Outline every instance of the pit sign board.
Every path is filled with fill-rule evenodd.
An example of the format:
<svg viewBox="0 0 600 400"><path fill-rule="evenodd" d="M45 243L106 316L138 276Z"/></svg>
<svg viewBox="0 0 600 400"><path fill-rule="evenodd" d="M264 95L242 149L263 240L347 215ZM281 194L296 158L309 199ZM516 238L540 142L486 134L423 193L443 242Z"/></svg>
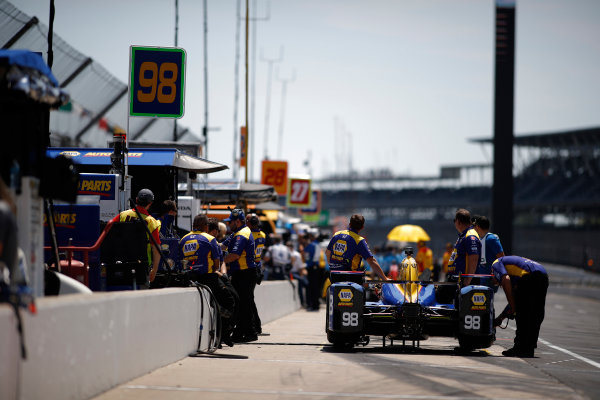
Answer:
<svg viewBox="0 0 600 400"><path fill-rule="evenodd" d="M319 214L321 210L321 191L319 190L313 190L311 196L312 194L311 206L306 208L302 208L298 211L302 216L312 214L314 215Z"/></svg>
<svg viewBox="0 0 600 400"><path fill-rule="evenodd" d="M130 80L129 84L130 106L129 116L142 116L172 118L181 118L184 113L184 92L186 52L180 48L148 47L130 46Z"/></svg>
<svg viewBox="0 0 600 400"><path fill-rule="evenodd" d="M288 167L287 161L274 161L262 160L262 170L261 183L264 184L273 186L277 194L283 196L287 195Z"/></svg>
<svg viewBox="0 0 600 400"><path fill-rule="evenodd" d="M291 178L288 180L287 197L287 207L296 207L307 208L311 206L312 195L311 186L311 178Z"/></svg>

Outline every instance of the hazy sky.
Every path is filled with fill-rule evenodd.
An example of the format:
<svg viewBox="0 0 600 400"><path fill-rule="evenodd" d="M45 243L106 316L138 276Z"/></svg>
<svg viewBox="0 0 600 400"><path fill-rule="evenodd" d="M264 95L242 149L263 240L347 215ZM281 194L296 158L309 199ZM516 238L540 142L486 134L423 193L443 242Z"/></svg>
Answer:
<svg viewBox="0 0 600 400"><path fill-rule="evenodd" d="M438 175L440 165L491 162L491 149L468 143L468 138L493 136L494 34L495 1L489 0L251 0L258 17L270 17L256 23L256 62L249 56L255 75L254 167L249 176L260 180L260 161L265 154L264 136L268 66L260 57L274 59L284 47L283 62L275 64L280 78L273 72L267 154L270 159L277 159L282 103L282 79L293 80L287 84L281 158L290 162L290 173L307 173L303 163L310 155L313 177L347 170L350 163L357 170L388 168L397 173L417 175ZM600 126L600 0L517 0L515 135ZM130 45L174 46L175 0L56 0L55 32L79 51L95 59L125 83L128 77ZM232 166L234 125L233 116L237 0L208 0L208 22L209 126L220 129L209 133L208 159ZM179 46L187 51L185 115L180 122L200 135L204 122L203 43L202 0L179 0ZM48 0L11 0L18 8L48 24ZM244 122L244 25L241 30L238 128Z"/></svg>

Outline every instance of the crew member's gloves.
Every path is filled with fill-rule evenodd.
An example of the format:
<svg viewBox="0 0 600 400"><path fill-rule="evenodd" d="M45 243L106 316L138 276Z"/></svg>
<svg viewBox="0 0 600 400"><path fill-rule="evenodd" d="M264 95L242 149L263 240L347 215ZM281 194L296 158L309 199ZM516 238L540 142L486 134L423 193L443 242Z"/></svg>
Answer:
<svg viewBox="0 0 600 400"><path fill-rule="evenodd" d="M514 319L514 313L510 312L507 312L505 309L505 311L501 313L498 317L494 319L494 327L500 326L505 318L508 318L509 320Z"/></svg>

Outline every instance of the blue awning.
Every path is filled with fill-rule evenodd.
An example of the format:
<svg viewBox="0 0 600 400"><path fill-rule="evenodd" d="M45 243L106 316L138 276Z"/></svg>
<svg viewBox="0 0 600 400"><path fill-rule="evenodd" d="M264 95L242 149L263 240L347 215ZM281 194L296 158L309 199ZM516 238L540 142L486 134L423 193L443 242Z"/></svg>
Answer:
<svg viewBox="0 0 600 400"><path fill-rule="evenodd" d="M164 149L156 149L136 148L130 150L128 154L128 164L131 166L157 166L174 167L182 170L199 173L210 173L228 169L226 165L196 157L183 153L179 150L170 148ZM60 155L63 155L71 158L75 164L88 165L96 165L111 166L110 156L114 151L110 148L48 148L47 153L48 157L55 158Z"/></svg>

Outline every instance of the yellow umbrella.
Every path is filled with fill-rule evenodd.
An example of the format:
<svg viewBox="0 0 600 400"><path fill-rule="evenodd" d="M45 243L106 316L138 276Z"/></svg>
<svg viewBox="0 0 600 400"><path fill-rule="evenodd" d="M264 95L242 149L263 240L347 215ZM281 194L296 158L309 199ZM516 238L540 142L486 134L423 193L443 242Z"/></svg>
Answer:
<svg viewBox="0 0 600 400"><path fill-rule="evenodd" d="M415 225L406 224L397 226L388 233L387 238L389 241L406 242L417 242L420 240L426 241L430 241L430 237L422 227Z"/></svg>

